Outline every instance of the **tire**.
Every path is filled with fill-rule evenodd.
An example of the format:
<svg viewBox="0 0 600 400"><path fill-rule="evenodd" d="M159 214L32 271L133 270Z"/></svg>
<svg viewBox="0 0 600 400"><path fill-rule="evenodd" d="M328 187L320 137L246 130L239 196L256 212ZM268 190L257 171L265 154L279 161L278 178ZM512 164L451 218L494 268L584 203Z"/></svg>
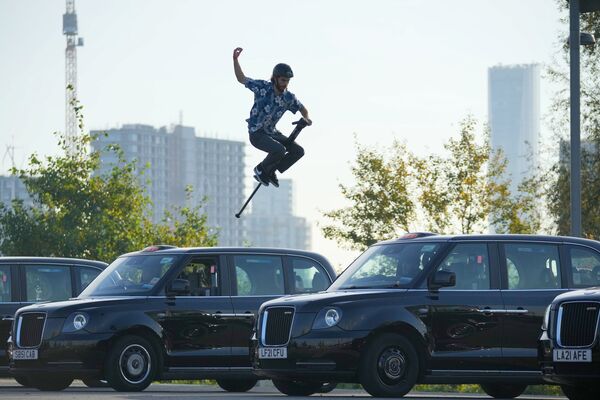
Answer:
<svg viewBox="0 0 600 400"><path fill-rule="evenodd" d="M118 391L130 392L141 391L148 387L154 379L158 368L158 358L154 349L150 342L143 337L134 335L128 335L120 338L110 347L108 356L105 362L104 375L109 385L114 389Z"/></svg>
<svg viewBox="0 0 600 400"><path fill-rule="evenodd" d="M15 381L21 385L25 387L32 387L32 386L28 377L22 376L17 376L19 377L14 377Z"/></svg>
<svg viewBox="0 0 600 400"><path fill-rule="evenodd" d="M598 387L577 386L561 385L561 390L569 400L585 400L597 398L600 390Z"/></svg>
<svg viewBox="0 0 600 400"><path fill-rule="evenodd" d="M326 382L328 383L323 383L319 391L319 393L329 393L334 390L337 386L337 382Z"/></svg>
<svg viewBox="0 0 600 400"><path fill-rule="evenodd" d="M413 343L405 337L397 334L386 333L376 336L366 347L363 351L359 368L359 380L365 390L374 397L402 397L410 391L417 381L420 371L419 359Z"/></svg>
<svg viewBox="0 0 600 400"><path fill-rule="evenodd" d="M94 388L99 388L110 387L110 386L105 380L86 378L86 379L82 379L82 381L87 387Z"/></svg>
<svg viewBox="0 0 600 400"><path fill-rule="evenodd" d="M47 377L41 378L29 379L30 385L41 391L61 391L65 389L70 386L73 380L72 378L62 377L55 377Z"/></svg>
<svg viewBox="0 0 600 400"><path fill-rule="evenodd" d="M497 398L514 398L520 396L524 392L528 385L518 384L510 384L490 383L485 384L480 384L480 386L485 393L492 397Z"/></svg>
<svg viewBox="0 0 600 400"><path fill-rule="evenodd" d="M323 384L322 382L301 381L291 380L282 380L274 379L273 382L274 386L282 393L289 396L309 396L315 393L319 392Z"/></svg>
<svg viewBox="0 0 600 400"><path fill-rule="evenodd" d="M219 386L224 390L230 392L246 392L253 388L257 384L257 379L217 379L216 381Z"/></svg>

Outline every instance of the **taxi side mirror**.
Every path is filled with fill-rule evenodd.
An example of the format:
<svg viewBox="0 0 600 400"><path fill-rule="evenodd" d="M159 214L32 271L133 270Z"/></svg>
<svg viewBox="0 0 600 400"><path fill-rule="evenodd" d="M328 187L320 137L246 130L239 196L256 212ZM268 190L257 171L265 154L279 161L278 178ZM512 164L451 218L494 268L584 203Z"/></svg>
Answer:
<svg viewBox="0 0 600 400"><path fill-rule="evenodd" d="M190 282L186 279L175 279L167 285L166 292L167 296L188 295L190 294Z"/></svg>
<svg viewBox="0 0 600 400"><path fill-rule="evenodd" d="M456 275L453 271L443 270L436 271L433 275L428 284L428 289L431 291L437 291L443 287L451 287L456 285Z"/></svg>

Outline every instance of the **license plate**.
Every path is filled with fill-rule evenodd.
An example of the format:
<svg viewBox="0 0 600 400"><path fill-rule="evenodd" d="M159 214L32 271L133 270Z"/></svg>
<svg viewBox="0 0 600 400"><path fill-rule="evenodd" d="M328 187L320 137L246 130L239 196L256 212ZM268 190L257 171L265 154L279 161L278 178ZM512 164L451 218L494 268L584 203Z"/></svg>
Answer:
<svg viewBox="0 0 600 400"><path fill-rule="evenodd" d="M287 358L287 348L285 347L263 347L259 348L259 358L262 359L283 359Z"/></svg>
<svg viewBox="0 0 600 400"><path fill-rule="evenodd" d="M17 350L13 350L12 355L13 360L37 360L38 358L38 350L36 349L15 349Z"/></svg>
<svg viewBox="0 0 600 400"><path fill-rule="evenodd" d="M554 349L553 356L553 360L556 362L592 362L592 354L591 349Z"/></svg>

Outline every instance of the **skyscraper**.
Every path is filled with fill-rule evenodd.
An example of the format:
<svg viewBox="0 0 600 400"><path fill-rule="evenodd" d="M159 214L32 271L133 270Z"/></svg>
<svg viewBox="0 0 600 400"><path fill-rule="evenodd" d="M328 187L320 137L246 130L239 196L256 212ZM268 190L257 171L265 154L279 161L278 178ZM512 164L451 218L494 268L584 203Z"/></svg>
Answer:
<svg viewBox="0 0 600 400"><path fill-rule="evenodd" d="M305 218L294 216L293 193L293 184L291 179L281 179L279 189L271 186L261 188L252 201L252 211L247 217L247 232L246 243L253 246L282 247L309 250L311 249L310 234L310 225Z"/></svg>
<svg viewBox="0 0 600 400"><path fill-rule="evenodd" d="M10 208L13 199L19 199L23 200L25 205L31 206L33 203L24 184L18 177L13 175L9 176L4 176L0 175L0 203L4 203L4 205Z"/></svg>
<svg viewBox="0 0 600 400"><path fill-rule="evenodd" d="M100 150L113 143L117 144L122 148L126 161L137 160L138 166L146 171L140 176L141 183L146 186L149 196L153 203L153 221L160 221L165 211L175 206L198 204L204 196L208 199L203 209L207 214L208 225L219 230L218 245L238 246L243 244L243 225L233 217L235 210L244 200L244 142L208 138L196 137L194 128L178 125L157 129L149 125L135 124L126 124L121 127L104 131L91 131L100 136L93 144L94 150ZM103 152L101 158L101 172L105 172L117 161L112 153ZM187 200L185 188L189 185L193 187L193 197Z"/></svg>
<svg viewBox="0 0 600 400"><path fill-rule="evenodd" d="M501 149L508 162L507 173L511 180L511 192L516 194L519 183L525 178L529 177L538 165L538 144L540 136L540 66L537 64L497 66L488 69L488 115L491 132L491 145L494 150Z"/></svg>

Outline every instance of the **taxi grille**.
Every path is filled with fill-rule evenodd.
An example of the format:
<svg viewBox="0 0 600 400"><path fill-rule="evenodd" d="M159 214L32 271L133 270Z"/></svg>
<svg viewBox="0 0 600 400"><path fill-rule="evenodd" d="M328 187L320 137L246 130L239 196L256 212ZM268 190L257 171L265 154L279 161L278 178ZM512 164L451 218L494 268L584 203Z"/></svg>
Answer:
<svg viewBox="0 0 600 400"><path fill-rule="evenodd" d="M600 309L600 303L594 302L574 302L570 303L562 303L559 315L558 325L560 330L558 339L558 343L564 347L585 347L590 346L594 343Z"/></svg>
<svg viewBox="0 0 600 400"><path fill-rule="evenodd" d="M45 321L45 313L26 313L19 316L16 335L18 347L36 347L40 345Z"/></svg>
<svg viewBox="0 0 600 400"><path fill-rule="evenodd" d="M290 307L275 307L273 308L268 308L265 312L263 318L264 318L263 325L264 330L263 335L263 345L274 346L284 345L288 343L294 314L294 308Z"/></svg>

